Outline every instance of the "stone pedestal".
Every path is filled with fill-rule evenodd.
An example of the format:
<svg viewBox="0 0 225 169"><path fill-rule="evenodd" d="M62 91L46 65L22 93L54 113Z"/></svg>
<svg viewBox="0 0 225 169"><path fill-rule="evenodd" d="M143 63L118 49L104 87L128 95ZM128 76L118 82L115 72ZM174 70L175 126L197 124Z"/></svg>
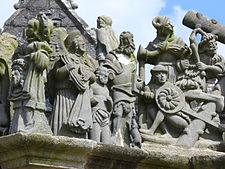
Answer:
<svg viewBox="0 0 225 169"><path fill-rule="evenodd" d="M94 141L73 138L31 134L30 135L20 134L16 134L12 135L6 136L0 138L0 165L2 169L78 169L160 169L213 169L220 169L225 168L225 153L206 149L196 149L198 148L187 149L172 146L156 144L144 144L142 150L138 149L133 149L110 145L98 144Z"/></svg>

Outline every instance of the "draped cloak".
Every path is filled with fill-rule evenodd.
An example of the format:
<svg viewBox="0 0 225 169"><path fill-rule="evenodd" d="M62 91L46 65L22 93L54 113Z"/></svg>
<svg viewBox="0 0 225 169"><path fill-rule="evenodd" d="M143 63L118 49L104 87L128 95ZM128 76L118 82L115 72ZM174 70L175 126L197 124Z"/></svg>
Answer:
<svg viewBox="0 0 225 169"><path fill-rule="evenodd" d="M90 95L89 88L90 78L87 80L82 79L86 73L91 75L95 68L94 60L90 58L85 58L88 60L83 60L79 57L72 54L61 56L61 57L54 69L56 77L56 88L57 92L54 100L53 111L51 122L51 125L54 135L67 135L65 131L76 133L84 133L88 131L88 130L92 128L92 117L90 101ZM74 67L71 69L67 69L67 64L70 64ZM65 74L60 79L59 75L61 74Z"/></svg>

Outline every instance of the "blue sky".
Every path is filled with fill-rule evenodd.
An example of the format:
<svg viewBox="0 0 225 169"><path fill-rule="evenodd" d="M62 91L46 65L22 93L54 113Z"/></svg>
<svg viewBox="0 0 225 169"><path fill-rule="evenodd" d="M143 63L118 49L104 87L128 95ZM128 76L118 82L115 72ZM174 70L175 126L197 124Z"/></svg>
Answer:
<svg viewBox="0 0 225 169"><path fill-rule="evenodd" d="M165 0L166 4L167 4L165 8L161 11L162 15L166 14L171 12L171 10L174 5L178 5L182 7L185 10L193 10L202 13L207 16L211 18L214 18L220 22L220 23L225 24L225 21L223 13L225 2L224 0L190 0Z"/></svg>
<svg viewBox="0 0 225 169"><path fill-rule="evenodd" d="M217 20L221 23L225 25L225 18L223 12L225 5L225 0L214 0L216 1L208 0L145 0L74 0L78 5L79 7L77 11L78 15L82 17L91 27L96 27L96 20L97 16L102 15L108 15L112 17L114 24L114 28L117 34L118 34L124 30L134 30L135 37L141 42L141 38L146 43L144 39L148 37L147 35L140 37L140 41L138 36L140 32L148 32L147 29L154 34L154 29L151 25L151 20L154 16L161 15L167 15L171 17L171 21L174 22L175 28L176 30L176 24L179 30L181 26L182 28L181 22L182 14L189 10L193 10L202 13L208 17L213 18ZM0 25L2 28L4 21L15 11L12 5L19 0L1 0ZM148 41L153 38L150 34ZM177 14L181 16L178 20ZM142 25L139 24L142 23Z"/></svg>
<svg viewBox="0 0 225 169"><path fill-rule="evenodd" d="M187 10L193 10L202 13L209 18L213 18L225 25L225 13L223 16L223 12L225 5L225 0L217 0L213 3L215 1L209 0L144 0L73 0L78 3L79 8L76 10L79 16L80 16L92 27L96 27L96 18L101 15L106 15L110 16L113 20L113 27L118 37L122 31L127 30L131 31L133 33L136 40L136 44L143 44L143 46L146 46L148 42L154 38L155 34L155 29L151 26L151 20L156 16L161 15L165 15L170 16L171 20L175 27L175 31L177 35L183 37L188 44L188 38L190 30L181 24L182 19ZM0 27L2 27L5 20L15 11L12 5L19 0L1 0Z"/></svg>
<svg viewBox="0 0 225 169"><path fill-rule="evenodd" d="M140 43L145 48L149 41L152 41L155 37L155 30L151 23L152 19L156 16L164 15L169 16L171 21L174 26L176 35L183 38L186 43L189 44L188 40L191 30L188 28L182 25L182 21L183 17L188 10L193 10L201 13L206 16L210 19L216 19L220 23L225 25L225 14L224 10L225 4L225 0L160 0L73 0L80 6L76 10L77 14L87 22L90 27L96 27L96 20L98 16L102 15L106 15L111 17L113 21L113 29L115 30L117 37L123 31L129 31L133 33L137 49ZM14 11L13 4L19 0L1 0L0 23L0 27L2 27L6 19L9 18ZM219 53L225 56L225 45L219 43Z"/></svg>

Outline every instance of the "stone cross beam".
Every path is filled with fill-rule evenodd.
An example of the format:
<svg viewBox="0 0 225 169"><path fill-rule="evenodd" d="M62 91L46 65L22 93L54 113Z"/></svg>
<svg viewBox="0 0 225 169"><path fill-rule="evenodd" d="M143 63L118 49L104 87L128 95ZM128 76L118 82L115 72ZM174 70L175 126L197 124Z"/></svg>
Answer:
<svg viewBox="0 0 225 169"><path fill-rule="evenodd" d="M188 11L184 17L183 20L183 25L184 25L192 29L199 27L203 30L208 33L212 33L218 36L218 41L222 43L225 43L225 26L219 23L214 19L209 19L201 14L196 12L190 11Z"/></svg>

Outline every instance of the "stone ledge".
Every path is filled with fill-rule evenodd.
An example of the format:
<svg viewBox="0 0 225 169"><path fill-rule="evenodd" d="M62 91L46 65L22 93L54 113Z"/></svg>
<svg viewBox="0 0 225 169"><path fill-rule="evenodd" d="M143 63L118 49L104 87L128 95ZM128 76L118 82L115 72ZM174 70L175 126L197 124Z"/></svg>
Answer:
<svg viewBox="0 0 225 169"><path fill-rule="evenodd" d="M178 169L208 169L206 168L220 169L225 168L225 153L213 151L208 149L196 149L198 148L186 149L174 146L155 144L143 144L142 150L136 149L125 148L113 145L99 144L94 141L88 140L56 136L31 134L29 135L19 133L17 134L5 136L0 138L0 164L3 169L46 169L121 169L167 169L171 168Z"/></svg>

